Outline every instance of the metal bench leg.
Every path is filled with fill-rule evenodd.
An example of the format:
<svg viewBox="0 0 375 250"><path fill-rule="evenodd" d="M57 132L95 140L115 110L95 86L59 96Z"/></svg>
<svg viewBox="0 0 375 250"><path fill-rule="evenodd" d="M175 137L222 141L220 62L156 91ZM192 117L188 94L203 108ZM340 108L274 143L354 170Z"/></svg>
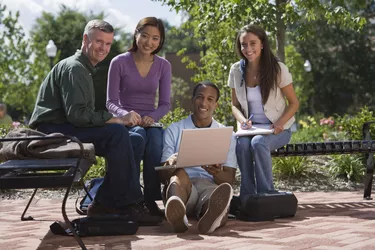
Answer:
<svg viewBox="0 0 375 250"><path fill-rule="evenodd" d="M373 154L366 154L366 172L364 178L364 199L368 200L372 200L371 195L371 191L373 182L374 166Z"/></svg>
<svg viewBox="0 0 375 250"><path fill-rule="evenodd" d="M67 189L66 193L63 199L62 208L62 213L64 220L66 224L73 234L74 237L80 246L82 250L87 250L87 249L81 238L79 236L74 229L71 222L68 217L66 213L66 202L71 189L72 183Z"/></svg>
<svg viewBox="0 0 375 250"><path fill-rule="evenodd" d="M25 215L35 195L38 189L37 187L35 190L34 188L34 191L26 207L21 216L21 221L26 221L33 220L33 217L31 216L25 217Z"/></svg>

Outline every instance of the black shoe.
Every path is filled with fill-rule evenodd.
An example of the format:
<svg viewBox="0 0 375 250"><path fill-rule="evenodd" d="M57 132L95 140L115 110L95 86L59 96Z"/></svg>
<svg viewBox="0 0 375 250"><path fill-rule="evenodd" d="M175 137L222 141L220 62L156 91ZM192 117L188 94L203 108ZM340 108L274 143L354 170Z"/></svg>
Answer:
<svg viewBox="0 0 375 250"><path fill-rule="evenodd" d="M138 221L139 226L156 226L160 224L163 220L163 218L159 216L152 215L146 206L144 201L143 201L130 205L129 206L130 211L131 209L132 219L133 217L137 223Z"/></svg>
<svg viewBox="0 0 375 250"><path fill-rule="evenodd" d="M155 201L146 201L145 203L151 215L162 217L164 218L164 213L159 207Z"/></svg>

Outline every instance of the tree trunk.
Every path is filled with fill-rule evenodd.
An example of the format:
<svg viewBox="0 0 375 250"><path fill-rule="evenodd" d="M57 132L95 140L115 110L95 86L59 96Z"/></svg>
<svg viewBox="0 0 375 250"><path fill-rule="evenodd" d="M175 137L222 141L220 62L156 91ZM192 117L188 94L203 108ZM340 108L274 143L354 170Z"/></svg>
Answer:
<svg viewBox="0 0 375 250"><path fill-rule="evenodd" d="M276 15L276 40L277 54L279 58L282 62L285 62L285 40L286 26L284 22L281 17L285 11L285 5L287 1L288 0L276 0L276 6L277 10Z"/></svg>

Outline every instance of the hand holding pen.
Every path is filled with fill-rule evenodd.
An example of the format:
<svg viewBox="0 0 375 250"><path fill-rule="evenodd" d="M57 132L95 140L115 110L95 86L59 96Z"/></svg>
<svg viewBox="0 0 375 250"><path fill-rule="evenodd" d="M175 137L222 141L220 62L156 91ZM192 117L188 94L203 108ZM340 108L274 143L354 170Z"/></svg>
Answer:
<svg viewBox="0 0 375 250"><path fill-rule="evenodd" d="M251 119L252 119L254 115L252 114L250 114L249 118L241 123L241 128L244 130L246 130L252 127L252 123Z"/></svg>

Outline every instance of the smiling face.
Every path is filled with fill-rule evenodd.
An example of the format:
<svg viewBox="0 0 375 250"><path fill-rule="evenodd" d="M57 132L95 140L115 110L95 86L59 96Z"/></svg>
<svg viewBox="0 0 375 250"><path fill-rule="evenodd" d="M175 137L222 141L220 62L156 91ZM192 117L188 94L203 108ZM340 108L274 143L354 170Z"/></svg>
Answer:
<svg viewBox="0 0 375 250"><path fill-rule="evenodd" d="M211 124L213 113L217 107L218 105L217 100L218 98L216 89L210 86L202 85L197 90L192 100L193 104L193 120L196 126L199 127L205 127Z"/></svg>
<svg viewBox="0 0 375 250"><path fill-rule="evenodd" d="M241 52L246 59L250 62L258 62L261 56L263 45L260 39L254 33L248 32L243 32L239 37Z"/></svg>
<svg viewBox="0 0 375 250"><path fill-rule="evenodd" d="M105 59L109 52L114 38L114 33L110 33L104 32L98 29L93 29L89 34L85 34L83 38L82 51L88 58L89 60L92 64L94 66L98 63Z"/></svg>
<svg viewBox="0 0 375 250"><path fill-rule="evenodd" d="M136 38L137 52L138 52L145 55L151 55L159 46L161 41L161 37L159 29L155 26L147 25L140 31L136 33L135 38Z"/></svg>

